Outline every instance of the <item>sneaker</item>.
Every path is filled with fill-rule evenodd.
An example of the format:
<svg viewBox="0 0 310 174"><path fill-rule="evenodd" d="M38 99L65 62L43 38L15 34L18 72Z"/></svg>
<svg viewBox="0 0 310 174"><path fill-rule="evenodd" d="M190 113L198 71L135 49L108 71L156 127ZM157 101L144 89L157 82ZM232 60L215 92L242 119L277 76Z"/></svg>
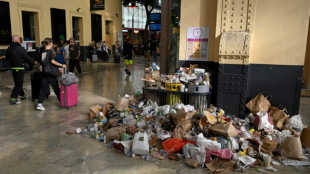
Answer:
<svg viewBox="0 0 310 174"><path fill-rule="evenodd" d="M21 95L21 100L26 100L27 98L26 94L25 96L24 94L22 97Z"/></svg>
<svg viewBox="0 0 310 174"><path fill-rule="evenodd" d="M128 70L126 69L124 69L126 73L127 74L128 74Z"/></svg>
<svg viewBox="0 0 310 174"><path fill-rule="evenodd" d="M37 105L36 110L42 111L45 111L45 108L42 106L38 106Z"/></svg>
<svg viewBox="0 0 310 174"><path fill-rule="evenodd" d="M129 71L126 72L128 73L126 74L131 75L131 72Z"/></svg>
<svg viewBox="0 0 310 174"><path fill-rule="evenodd" d="M16 100L17 99L12 98L10 101L10 105L15 105L13 104L17 105L22 103Z"/></svg>

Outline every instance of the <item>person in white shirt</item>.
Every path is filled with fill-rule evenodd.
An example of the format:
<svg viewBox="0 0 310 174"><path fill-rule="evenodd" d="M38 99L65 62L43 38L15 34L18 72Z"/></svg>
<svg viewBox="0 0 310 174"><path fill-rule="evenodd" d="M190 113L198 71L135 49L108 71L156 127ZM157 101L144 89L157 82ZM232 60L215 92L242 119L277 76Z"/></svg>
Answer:
<svg viewBox="0 0 310 174"><path fill-rule="evenodd" d="M100 41L96 43L96 49L97 55L100 61L101 59L102 61L103 57L102 44L102 40L100 40Z"/></svg>
<svg viewBox="0 0 310 174"><path fill-rule="evenodd" d="M110 55L109 54L109 50L107 45L105 40L104 42L103 40L103 45L102 43L103 47L102 45L104 53L104 60L109 60Z"/></svg>
<svg viewBox="0 0 310 174"><path fill-rule="evenodd" d="M66 64L68 67L69 61L69 48L70 42L68 41L67 40L64 44L64 48L63 57L65 58Z"/></svg>

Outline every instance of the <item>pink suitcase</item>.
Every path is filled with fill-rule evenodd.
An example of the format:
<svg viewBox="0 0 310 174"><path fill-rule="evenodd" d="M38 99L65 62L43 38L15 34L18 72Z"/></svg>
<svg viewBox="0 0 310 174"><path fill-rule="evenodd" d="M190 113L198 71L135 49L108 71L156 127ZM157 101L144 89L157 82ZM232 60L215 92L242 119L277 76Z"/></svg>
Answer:
<svg viewBox="0 0 310 174"><path fill-rule="evenodd" d="M78 91L77 84L73 84L69 86L65 86L61 84L60 89L60 108L65 108L69 109L70 107L75 106L78 104Z"/></svg>

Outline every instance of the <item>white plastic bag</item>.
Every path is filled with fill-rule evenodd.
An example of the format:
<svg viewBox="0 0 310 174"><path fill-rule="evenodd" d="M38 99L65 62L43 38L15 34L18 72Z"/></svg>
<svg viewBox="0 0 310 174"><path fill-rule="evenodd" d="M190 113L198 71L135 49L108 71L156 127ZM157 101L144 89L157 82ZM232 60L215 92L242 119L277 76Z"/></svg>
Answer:
<svg viewBox="0 0 310 174"><path fill-rule="evenodd" d="M158 110L158 106L156 102L148 101L147 104L147 106L143 108L143 111L142 115L144 115L148 117L152 116L157 114Z"/></svg>
<svg viewBox="0 0 310 174"><path fill-rule="evenodd" d="M279 145L283 145L282 144L287 137L292 137L292 134L290 130L283 130L282 132L276 131L275 133L277 137Z"/></svg>
<svg viewBox="0 0 310 174"><path fill-rule="evenodd" d="M170 114L169 113L170 109L170 105L163 105L165 106L160 106L159 109L163 114L164 115Z"/></svg>
<svg viewBox="0 0 310 174"><path fill-rule="evenodd" d="M238 151L239 149L239 145L236 139L232 137L229 137L229 139L228 148L232 150L233 151Z"/></svg>
<svg viewBox="0 0 310 174"><path fill-rule="evenodd" d="M146 132L140 132L140 131L136 133L134 137L133 144L132 148L133 154L144 155L148 153L149 151L149 149L148 136Z"/></svg>
<svg viewBox="0 0 310 174"><path fill-rule="evenodd" d="M293 116L286 121L285 127L290 128L296 129L296 130L301 132L302 131L304 126L303 125L301 118L301 116L300 115L297 115Z"/></svg>
<svg viewBox="0 0 310 174"><path fill-rule="evenodd" d="M203 165L205 162L206 157L206 153L205 148L195 147L191 147L189 148L190 150L190 154L192 158L193 159L194 159L201 165Z"/></svg>
<svg viewBox="0 0 310 174"><path fill-rule="evenodd" d="M190 148L194 147L196 146L190 143L186 143L188 144L184 145L182 149L184 157L187 159L191 158Z"/></svg>
<svg viewBox="0 0 310 174"><path fill-rule="evenodd" d="M161 140L165 140L171 138L171 133L160 128L158 128L156 132L157 132L157 137Z"/></svg>
<svg viewBox="0 0 310 174"><path fill-rule="evenodd" d="M271 124L268 120L268 114L267 112L263 113L265 112L258 112L257 115L258 115L260 120L259 121L258 130L263 130L261 129L269 130L273 130L274 126L274 125Z"/></svg>
<svg viewBox="0 0 310 174"><path fill-rule="evenodd" d="M137 122L137 126L140 128L143 128L146 124L144 120L140 120L142 121Z"/></svg>
<svg viewBox="0 0 310 174"><path fill-rule="evenodd" d="M206 146L209 150L220 150L221 148L221 143L216 142L218 141L213 141L205 138L201 132L197 137L197 146L200 147L204 148L204 150Z"/></svg>
<svg viewBox="0 0 310 174"><path fill-rule="evenodd" d="M130 149L130 145L132 141L133 140L121 141L114 140L113 142L120 144L122 144L124 147L124 153L127 154L127 153Z"/></svg>

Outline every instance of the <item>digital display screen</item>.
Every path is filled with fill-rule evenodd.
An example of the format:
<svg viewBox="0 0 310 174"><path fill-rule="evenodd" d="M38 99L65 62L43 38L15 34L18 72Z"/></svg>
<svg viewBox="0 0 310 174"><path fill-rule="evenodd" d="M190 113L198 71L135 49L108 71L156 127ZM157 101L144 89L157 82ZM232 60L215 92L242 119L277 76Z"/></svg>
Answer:
<svg viewBox="0 0 310 174"><path fill-rule="evenodd" d="M150 20L153 21L160 21L161 18L161 14L159 13L154 13L150 14Z"/></svg>
<svg viewBox="0 0 310 174"><path fill-rule="evenodd" d="M161 29L161 24L150 24L150 30L155 31L160 31Z"/></svg>

